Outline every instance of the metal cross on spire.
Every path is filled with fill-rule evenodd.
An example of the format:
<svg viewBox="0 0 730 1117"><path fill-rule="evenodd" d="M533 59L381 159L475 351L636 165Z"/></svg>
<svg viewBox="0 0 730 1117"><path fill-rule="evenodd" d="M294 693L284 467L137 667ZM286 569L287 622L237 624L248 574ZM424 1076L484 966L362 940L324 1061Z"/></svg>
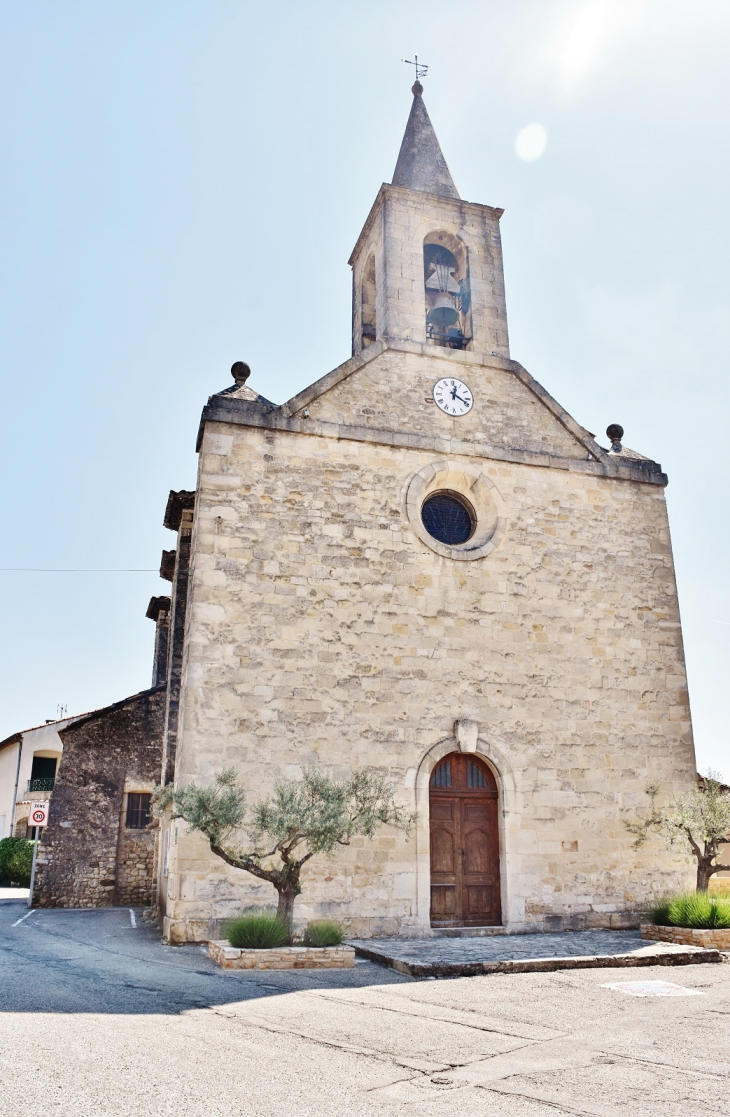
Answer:
<svg viewBox="0 0 730 1117"><path fill-rule="evenodd" d="M400 60L404 63L414 65L416 72L416 80L420 82L420 79L427 76L431 67L430 64L419 62L417 53L414 56L414 60L410 60L403 58Z"/></svg>

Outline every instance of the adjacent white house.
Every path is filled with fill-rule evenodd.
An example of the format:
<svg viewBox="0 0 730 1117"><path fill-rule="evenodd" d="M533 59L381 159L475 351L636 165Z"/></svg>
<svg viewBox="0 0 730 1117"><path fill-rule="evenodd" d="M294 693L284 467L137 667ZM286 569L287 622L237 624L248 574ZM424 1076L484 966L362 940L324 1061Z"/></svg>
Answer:
<svg viewBox="0 0 730 1117"><path fill-rule="evenodd" d="M28 827L28 818L32 801L49 800L53 791L57 769L63 752L63 742L58 732L78 719L72 717L56 721L15 733L0 743L0 839L11 836L32 837L32 828Z"/></svg>

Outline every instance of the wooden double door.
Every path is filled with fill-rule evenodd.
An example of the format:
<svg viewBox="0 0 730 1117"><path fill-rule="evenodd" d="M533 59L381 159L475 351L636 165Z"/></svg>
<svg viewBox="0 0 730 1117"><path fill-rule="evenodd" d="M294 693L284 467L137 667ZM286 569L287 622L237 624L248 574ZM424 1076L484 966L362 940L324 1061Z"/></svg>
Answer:
<svg viewBox="0 0 730 1117"><path fill-rule="evenodd" d="M501 924L498 794L495 778L486 765L475 757L454 752L441 760L432 773L429 792L430 822L431 920L432 926L481 926Z"/></svg>

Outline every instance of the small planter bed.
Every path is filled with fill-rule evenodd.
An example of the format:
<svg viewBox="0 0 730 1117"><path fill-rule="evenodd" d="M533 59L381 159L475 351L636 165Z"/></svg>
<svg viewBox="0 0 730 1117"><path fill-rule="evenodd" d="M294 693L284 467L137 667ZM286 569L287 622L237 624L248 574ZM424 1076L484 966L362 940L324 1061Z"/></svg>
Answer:
<svg viewBox="0 0 730 1117"><path fill-rule="evenodd" d="M355 950L343 945L344 933L342 926L335 920L310 920L298 944L291 946L291 926L277 915L265 911L245 913L229 922L225 929L226 939L209 941L208 952L215 963L226 969L301 969L348 968L355 966Z"/></svg>
<svg viewBox="0 0 730 1117"><path fill-rule="evenodd" d="M353 968L355 961L355 952L353 948L346 946L316 947L300 946L283 946L265 949L249 949L232 947L227 940L217 940L208 942L208 953L215 963L225 969L300 969Z"/></svg>
<svg viewBox="0 0 730 1117"><path fill-rule="evenodd" d="M726 928L696 929L688 927L666 926L649 923L641 923L640 927L641 935L643 939L695 946L705 948L714 948L725 951L730 951L730 929Z"/></svg>
<svg viewBox="0 0 730 1117"><path fill-rule="evenodd" d="M723 897L714 897L703 891L695 891L667 896L661 900L647 913L650 921L641 924L641 938L722 950L730 950L730 899Z"/></svg>

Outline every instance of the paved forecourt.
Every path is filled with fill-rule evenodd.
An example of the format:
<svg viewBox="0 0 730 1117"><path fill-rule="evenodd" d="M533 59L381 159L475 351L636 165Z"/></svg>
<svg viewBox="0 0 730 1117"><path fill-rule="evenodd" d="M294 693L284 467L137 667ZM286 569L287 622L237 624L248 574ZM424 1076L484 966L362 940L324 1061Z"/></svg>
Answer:
<svg viewBox="0 0 730 1117"><path fill-rule="evenodd" d="M361 959L351 970L221 972L199 946L164 947L157 929L144 924L139 909L28 910L23 901L0 903L0 1116L38 1117L68 1112L78 1117L138 1117L141 1108L157 1117L379 1117L557 1117L684 1117L692 1110L730 1117L730 965L649 966L638 970L588 970L417 979Z"/></svg>
<svg viewBox="0 0 730 1117"><path fill-rule="evenodd" d="M719 950L643 940L638 931L592 931L574 933L507 935L467 938L350 940L358 955L412 976L466 976L479 973L535 972L565 969L698 964L704 962L723 962L723 954Z"/></svg>

